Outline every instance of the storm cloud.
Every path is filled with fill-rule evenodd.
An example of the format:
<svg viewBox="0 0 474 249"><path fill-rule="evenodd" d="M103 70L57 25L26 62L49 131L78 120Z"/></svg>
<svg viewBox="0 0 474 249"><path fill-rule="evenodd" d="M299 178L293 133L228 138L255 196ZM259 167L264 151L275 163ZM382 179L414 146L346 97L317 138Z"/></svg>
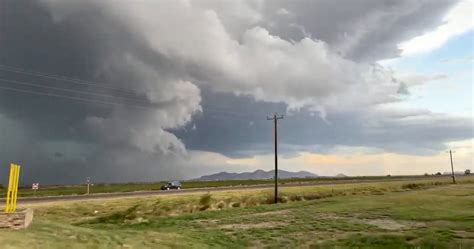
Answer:
<svg viewBox="0 0 474 249"><path fill-rule="evenodd" d="M472 138L472 124L470 119L433 113L426 110L394 110L383 106L402 101L410 86L423 83L431 77L402 77L378 64L378 60L400 56L399 43L428 31L440 25L444 14L454 5L456 1L306 1L190 1L18 1L0 0L0 88L0 121L2 148L0 155L0 163L18 162L28 169L23 176L26 182L36 180L48 183L78 182L91 175L98 181L142 181L194 177L208 170L205 162L196 154L208 152L221 154L230 157L243 157L271 153L271 124L265 120L265 115L277 112L289 114L282 124L282 149L289 155L301 151L329 152L336 145L373 147L402 153L429 154L444 148L446 142ZM80 81L62 78L57 75L84 80ZM49 88L34 87L30 84L38 84Z"/></svg>

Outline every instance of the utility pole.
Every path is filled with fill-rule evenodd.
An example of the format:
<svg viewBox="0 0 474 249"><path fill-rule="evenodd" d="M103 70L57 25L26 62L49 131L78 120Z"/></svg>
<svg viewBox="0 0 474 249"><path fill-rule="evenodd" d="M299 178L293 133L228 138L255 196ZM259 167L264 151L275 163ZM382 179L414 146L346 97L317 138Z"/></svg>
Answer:
<svg viewBox="0 0 474 249"><path fill-rule="evenodd" d="M455 153L455 151L453 151L449 150L450 158L452 172L452 176L453 184L457 184L456 183L455 175L453 165L452 153Z"/></svg>
<svg viewBox="0 0 474 249"><path fill-rule="evenodd" d="M277 152L278 154L277 139L277 133L278 129L277 128L278 120L284 118L283 115L279 115L276 113L272 116L274 117L267 117L267 120L273 120L274 122L274 146L275 166L275 173L274 180L275 184L274 195L274 202L275 204L278 203L278 159Z"/></svg>

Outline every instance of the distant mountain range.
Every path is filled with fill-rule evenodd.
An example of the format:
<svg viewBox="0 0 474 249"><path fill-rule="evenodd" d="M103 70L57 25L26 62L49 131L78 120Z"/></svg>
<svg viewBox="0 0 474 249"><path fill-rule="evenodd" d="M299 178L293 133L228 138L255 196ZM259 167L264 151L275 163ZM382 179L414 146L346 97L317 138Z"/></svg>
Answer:
<svg viewBox="0 0 474 249"><path fill-rule="evenodd" d="M274 170L267 171L261 170L257 170L253 172L235 173L222 172L214 174L202 176L196 180L202 181L225 180L236 180L259 179L269 179L274 177ZM284 179L285 178L299 178L318 177L318 175L309 172L303 171L295 172L291 172L282 170L278 170L278 178Z"/></svg>

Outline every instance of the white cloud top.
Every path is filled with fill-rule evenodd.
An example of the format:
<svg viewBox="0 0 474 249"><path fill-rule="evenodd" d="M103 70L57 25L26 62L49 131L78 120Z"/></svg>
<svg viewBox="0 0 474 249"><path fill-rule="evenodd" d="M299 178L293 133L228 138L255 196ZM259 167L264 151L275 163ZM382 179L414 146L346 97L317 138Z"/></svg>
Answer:
<svg viewBox="0 0 474 249"><path fill-rule="evenodd" d="M474 1L470 0L463 0L451 9L446 15L443 20L444 24L438 27L434 30L421 35L400 44L399 47L403 51L402 56L407 56L431 51L440 47L450 39L470 31L474 29Z"/></svg>

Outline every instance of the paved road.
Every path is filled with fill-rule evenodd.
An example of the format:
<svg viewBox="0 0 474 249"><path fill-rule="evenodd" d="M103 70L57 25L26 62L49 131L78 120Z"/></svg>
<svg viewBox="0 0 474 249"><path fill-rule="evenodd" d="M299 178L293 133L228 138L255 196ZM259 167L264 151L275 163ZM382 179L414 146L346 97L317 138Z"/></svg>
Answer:
<svg viewBox="0 0 474 249"><path fill-rule="evenodd" d="M28 197L18 198L17 204L30 204L54 202L65 201L93 200L96 199L107 199L127 197L143 197L150 196L173 195L201 192L211 192L235 190L262 189L270 189L274 186L270 184L261 185L239 186L220 187L200 188L176 190L164 191L159 190L147 191L126 192L106 193L101 193L86 195L73 195L61 196L39 197ZM289 183L278 185L283 188L290 187L306 186L329 185L333 185L353 183L387 182L388 181L411 181L423 179L427 179L422 177L418 178L412 177L411 178L399 179L388 179L366 180L342 180L326 182ZM0 199L0 205L6 202L4 199Z"/></svg>

